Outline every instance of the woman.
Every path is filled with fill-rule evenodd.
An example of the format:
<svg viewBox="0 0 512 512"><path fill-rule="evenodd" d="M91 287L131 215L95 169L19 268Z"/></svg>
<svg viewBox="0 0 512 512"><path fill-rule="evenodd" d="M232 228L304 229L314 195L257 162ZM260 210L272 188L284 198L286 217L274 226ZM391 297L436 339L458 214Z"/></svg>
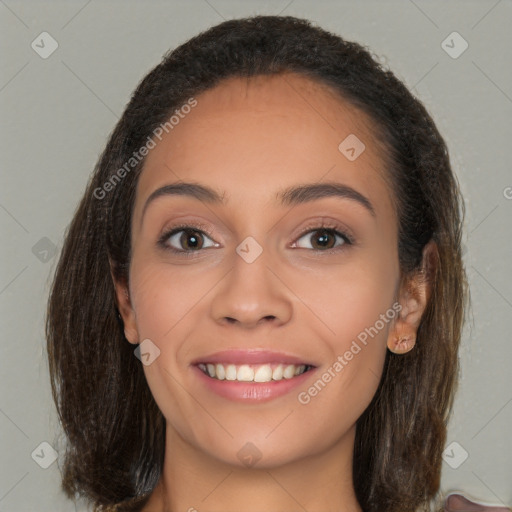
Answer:
<svg viewBox="0 0 512 512"><path fill-rule="evenodd" d="M364 48L294 17L259 16L220 23L170 52L140 83L107 144L67 233L49 301L47 336L53 394L67 439L62 488L71 496L81 494L99 510L189 511L280 510L393 512L423 510L437 498L447 423L457 383L459 343L468 293L461 255L462 202L445 143L424 107L391 72L382 68Z"/></svg>

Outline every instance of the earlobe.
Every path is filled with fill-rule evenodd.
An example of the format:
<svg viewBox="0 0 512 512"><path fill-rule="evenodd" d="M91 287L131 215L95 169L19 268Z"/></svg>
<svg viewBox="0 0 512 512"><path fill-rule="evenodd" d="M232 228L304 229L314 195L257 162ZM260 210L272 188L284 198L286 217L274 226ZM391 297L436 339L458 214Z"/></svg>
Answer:
<svg viewBox="0 0 512 512"><path fill-rule="evenodd" d="M124 327L124 333L127 341L133 344L138 344L139 342L138 330L137 330L135 314L131 302L127 284L118 280L114 277L114 273L112 269L112 263L110 259L110 271L115 291L116 305Z"/></svg>
<svg viewBox="0 0 512 512"><path fill-rule="evenodd" d="M396 354L404 354L410 351L415 347L416 341L416 334L412 332L408 334L404 335L399 334L395 334L393 338L388 339L388 347L390 351Z"/></svg>
<svg viewBox="0 0 512 512"><path fill-rule="evenodd" d="M417 330L424 310L422 301L415 298L409 292L405 292L400 302L402 308L388 334L388 338L387 345L390 351L397 354L403 354L408 352L414 348L416 341Z"/></svg>
<svg viewBox="0 0 512 512"><path fill-rule="evenodd" d="M400 303L402 307L388 334L387 346L390 351L397 354L403 354L408 352L413 349L416 343L417 333L420 323L428 303L431 294L436 268L437 254L437 246L434 241L430 241L425 247L423 251L423 264L421 270L419 271L406 281L400 293Z"/></svg>

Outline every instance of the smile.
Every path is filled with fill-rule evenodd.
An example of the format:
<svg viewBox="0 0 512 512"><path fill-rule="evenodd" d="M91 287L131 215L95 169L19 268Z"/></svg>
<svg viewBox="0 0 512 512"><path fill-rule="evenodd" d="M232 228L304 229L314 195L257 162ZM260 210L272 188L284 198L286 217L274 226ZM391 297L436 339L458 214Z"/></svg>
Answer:
<svg viewBox="0 0 512 512"><path fill-rule="evenodd" d="M238 365L226 363L199 363L198 366L206 375L213 379L230 381L263 383L274 381L280 381L284 379L291 379L301 375L310 370L313 366L302 364L298 365L292 364L267 363L263 364L244 364Z"/></svg>
<svg viewBox="0 0 512 512"><path fill-rule="evenodd" d="M304 386L318 368L316 363L310 360L308 356L258 349L230 349L201 356L191 361L190 365L202 389L229 400L242 403L260 403L287 396L295 390Z"/></svg>

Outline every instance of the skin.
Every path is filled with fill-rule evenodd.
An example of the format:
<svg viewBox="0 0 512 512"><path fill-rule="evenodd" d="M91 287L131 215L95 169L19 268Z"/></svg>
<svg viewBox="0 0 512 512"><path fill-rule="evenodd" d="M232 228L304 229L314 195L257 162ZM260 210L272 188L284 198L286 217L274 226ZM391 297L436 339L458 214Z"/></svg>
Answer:
<svg viewBox="0 0 512 512"><path fill-rule="evenodd" d="M115 282L118 306L124 322L126 339L134 345L148 338L160 349L160 355L144 370L150 389L167 421L164 473L144 511L259 511L264 510L361 511L352 483L352 462L356 422L376 392L388 348L400 354L413 348L416 332L429 295L428 283L417 280L401 287L397 247L397 221L392 194L384 177L384 160L368 117L335 96L330 90L303 77L288 73L279 76L229 79L196 97L198 104L150 152L138 182L132 224L132 257L128 283ZM253 404L235 402L216 395L199 382L189 363L196 358L231 348L260 348L295 354L318 366L303 387L268 402ZM355 200L329 197L294 206L279 206L276 201L277 190L295 185L328 181L349 185L368 198L375 210L375 218ZM306 405L299 403L296 395L313 384L346 351L361 332L372 325L398 301L403 309ZM181 222L206 224L213 233L200 239L205 247L188 258L163 250L156 242L167 229ZM144 203L156 188L183 180L201 183L225 193L226 205L215 205L185 196L164 196L152 202L141 219ZM318 248L319 232L313 231L325 219L351 231L356 241L338 251ZM355 161L349 161L337 146L350 134L355 134L367 147ZM234 250L249 235L264 249L256 260L249 264ZM249 441L261 452L261 460L247 468L236 454ZM173 247L186 251L189 239L182 232L173 238ZM344 240L331 233L328 247L340 247ZM410 338L399 344L402 335Z"/></svg>

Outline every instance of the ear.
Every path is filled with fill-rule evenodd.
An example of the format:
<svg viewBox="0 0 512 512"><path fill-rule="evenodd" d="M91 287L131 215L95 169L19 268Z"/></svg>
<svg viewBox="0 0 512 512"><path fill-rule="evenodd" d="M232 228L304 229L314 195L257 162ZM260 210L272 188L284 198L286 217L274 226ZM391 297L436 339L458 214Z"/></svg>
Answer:
<svg viewBox="0 0 512 512"><path fill-rule="evenodd" d="M408 352L414 348L416 341L419 326L430 297L437 267L438 255L436 243L432 240L425 245L422 255L422 266L421 270L405 281L402 285L399 294L399 301L401 309L388 334L387 346L391 352L398 354L403 354Z"/></svg>
<svg viewBox="0 0 512 512"><path fill-rule="evenodd" d="M113 268L113 263L109 257L110 271L115 290L116 304L118 310L124 325L124 333L126 338L131 344L139 344L139 337L136 322L135 312L132 306L129 293L128 284L124 281L117 280L114 275Z"/></svg>

